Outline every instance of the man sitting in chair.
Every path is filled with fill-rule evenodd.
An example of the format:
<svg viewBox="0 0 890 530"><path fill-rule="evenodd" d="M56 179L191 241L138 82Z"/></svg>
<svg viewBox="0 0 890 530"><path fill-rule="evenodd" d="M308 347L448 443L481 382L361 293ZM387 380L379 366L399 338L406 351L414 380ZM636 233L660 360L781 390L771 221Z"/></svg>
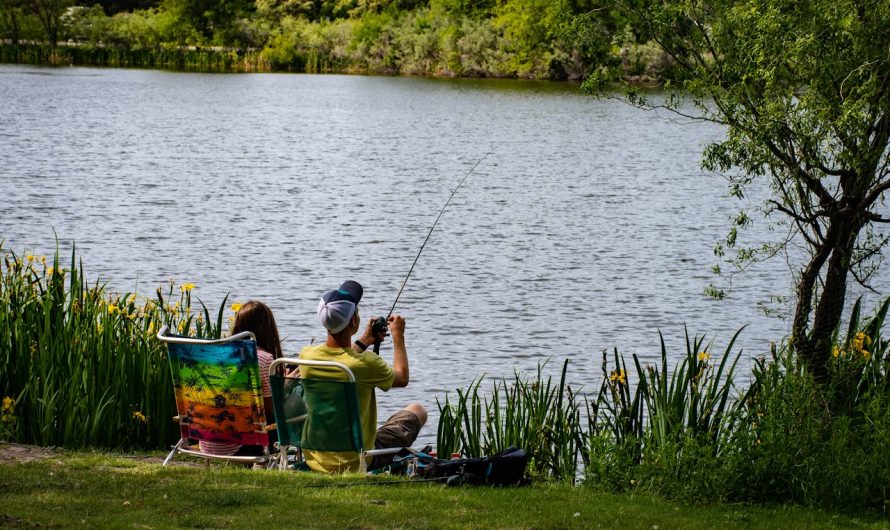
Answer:
<svg viewBox="0 0 890 530"><path fill-rule="evenodd" d="M393 363L391 367L368 347L384 339L385 333L375 336L372 325L374 319L369 319L368 324L358 340L351 339L359 330L361 323L358 306L363 293L362 285L353 281L346 281L337 289L325 293L318 304L317 315L328 332L325 343L304 347L298 356L303 359L341 362L351 369L355 375L364 447L378 449L411 446L427 419L427 413L421 404L412 403L389 418L383 426L377 429L377 409L375 387L385 391L395 387L406 387L409 382L409 367L404 337L405 319L397 315L391 316L387 321L394 348ZM313 470L330 473L359 470L359 454L355 452L324 452L305 450L306 464ZM303 366L301 372L304 378L323 378L324 374L315 367ZM392 460L392 455L375 457L367 468L372 469L388 465Z"/></svg>

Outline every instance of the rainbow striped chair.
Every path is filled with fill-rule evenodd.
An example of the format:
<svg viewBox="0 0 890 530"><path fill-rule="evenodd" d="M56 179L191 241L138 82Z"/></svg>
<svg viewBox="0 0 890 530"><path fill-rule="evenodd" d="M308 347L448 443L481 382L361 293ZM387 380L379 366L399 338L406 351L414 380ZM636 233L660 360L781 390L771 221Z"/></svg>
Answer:
<svg viewBox="0 0 890 530"><path fill-rule="evenodd" d="M165 466L179 453L202 458L252 464L268 465L270 461L269 450L270 435L267 431L255 337L252 333L246 332L222 339L201 339L170 334L169 326L164 326L156 337L167 345L178 415L174 419L180 426L181 437L163 462ZM262 447L262 456L224 456L204 453L191 445L192 440Z"/></svg>

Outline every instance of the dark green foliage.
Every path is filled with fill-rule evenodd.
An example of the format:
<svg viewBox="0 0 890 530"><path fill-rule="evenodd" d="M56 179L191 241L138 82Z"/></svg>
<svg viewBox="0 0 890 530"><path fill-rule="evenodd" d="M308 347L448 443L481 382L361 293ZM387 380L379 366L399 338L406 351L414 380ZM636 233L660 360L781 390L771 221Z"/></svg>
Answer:
<svg viewBox="0 0 890 530"><path fill-rule="evenodd" d="M54 52L48 45L35 45L7 46L0 45L0 61L29 64L70 64L141 68L156 68L212 72L239 72L264 70L264 58L256 53L218 50L198 47L168 48L127 48L82 46L74 47L58 47Z"/></svg>
<svg viewBox="0 0 890 530"><path fill-rule="evenodd" d="M180 23L186 27L194 28L203 39L203 42L220 45L241 46L236 22L239 18L245 16L255 8L255 4L246 0L163 0L162 5L163 9L171 14Z"/></svg>
<svg viewBox="0 0 890 530"><path fill-rule="evenodd" d="M833 394L839 390L817 384L791 351L780 352L770 363L760 361L754 371L754 380L734 434L732 445L735 453L727 472L739 478L727 488L727 498L763 502L786 501L853 511L860 509L882 510L888 500L886 486L890 480L890 406L886 387L874 387L845 402L844 410L832 411ZM846 360L838 369L858 372L860 363L887 367L886 351L878 358ZM865 383L871 376L863 374L859 382Z"/></svg>
<svg viewBox="0 0 890 530"><path fill-rule="evenodd" d="M70 260L63 269L58 253L50 262L35 256L19 256L6 252L0 265L0 395L3 399L0 439L43 445L86 447L158 448L166 446L175 437L176 425L170 421L176 411L170 370L166 358L166 347L154 336L165 322L182 332L218 338L221 328L221 314L213 323L206 308L200 313L193 313L190 287L177 289L178 301L171 300L174 290L172 283L164 297L158 290L158 301L146 300L140 305L135 294L112 295L102 284L88 284L73 249Z"/></svg>
<svg viewBox="0 0 890 530"><path fill-rule="evenodd" d="M46 41L59 42L58 51L45 55L34 50L0 50L3 61L172 68L223 71L343 72L435 76L510 77L578 80L608 64L622 68L621 49L614 45L616 33L624 31L624 21L614 10L586 0L514 0L499 2L465 2L458 0L270 0L223 2L216 0L165 0L147 4L131 12L121 12L117 3L67 9L62 0L39 0L63 8L50 35L35 11L25 5L33 0L0 0L10 7L0 10L0 39L21 40L39 48ZM178 60L170 51L190 52L193 46L214 57ZM634 52L635 65L645 69L649 55ZM87 52L72 51L86 46Z"/></svg>

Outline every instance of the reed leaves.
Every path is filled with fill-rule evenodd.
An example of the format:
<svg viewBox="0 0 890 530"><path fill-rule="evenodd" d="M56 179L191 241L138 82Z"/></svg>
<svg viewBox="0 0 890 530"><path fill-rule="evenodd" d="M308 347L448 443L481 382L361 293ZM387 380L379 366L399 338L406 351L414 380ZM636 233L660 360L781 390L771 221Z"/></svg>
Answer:
<svg viewBox="0 0 890 530"><path fill-rule="evenodd" d="M476 379L465 389L457 389L457 400L453 404L446 395L444 403L437 400L440 416L437 440L440 455L459 451L465 456L476 457L497 453L511 446L520 447L529 452L532 473L538 476L559 479L570 479L575 477L578 459L583 442L581 423L582 400L566 381L568 361L565 361L558 381L543 375L544 365L539 365L536 378L529 380L517 372L511 382L505 379L493 381L490 393L481 392L482 377Z"/></svg>
<svg viewBox="0 0 890 530"><path fill-rule="evenodd" d="M620 461L638 465L653 451L677 447L688 437L704 440L716 453L733 412L732 404L733 376L740 355L732 354L737 332L717 362L712 362L710 347L702 337L686 338L686 355L671 372L668 368L668 350L661 340L661 366L643 366L638 356L632 356L636 374L628 374L626 360L616 349L613 354L614 369L610 369L607 353L603 353L601 386L594 399L571 388L567 383L568 360L564 362L558 381L543 373L544 365L539 365L535 378L527 378L517 373L511 381L504 379L492 381L491 392L484 394L480 391L482 379L478 378L465 389L458 389L456 401L437 402L441 416L437 441L441 452L446 454L458 449L466 456L473 457L496 453L510 446L522 447L530 453L533 474L560 480L573 480L581 470L596 473L606 459L613 459L616 451L621 453Z"/></svg>
<svg viewBox="0 0 890 530"><path fill-rule="evenodd" d="M136 293L114 294L99 282L88 283L74 248L67 263L62 263L58 251L50 262L44 257L5 252L0 244L0 371L0 395L3 399L0 439L51 446L84 447L158 448L169 444L177 434L170 418L176 413L172 384L165 348L154 336L163 324L170 324L181 333L219 337L222 324L222 306L215 322L210 321L205 307L202 314L192 310L191 286L168 286L165 293L159 288L156 299L140 300Z"/></svg>

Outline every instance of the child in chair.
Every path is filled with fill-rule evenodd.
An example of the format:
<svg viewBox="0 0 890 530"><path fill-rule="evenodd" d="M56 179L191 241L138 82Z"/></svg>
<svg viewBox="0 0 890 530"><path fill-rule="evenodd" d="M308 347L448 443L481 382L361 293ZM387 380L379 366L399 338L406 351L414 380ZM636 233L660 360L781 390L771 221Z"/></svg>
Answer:
<svg viewBox="0 0 890 530"><path fill-rule="evenodd" d="M252 332L255 336L257 344L257 356L262 388L262 393L267 422L270 424L275 422L272 401L272 395L269 377L269 368L274 359L280 358L282 354L280 338L274 316L270 308L262 302L256 301L250 301L243 304L235 315L235 320L231 330L231 336L246 331ZM243 446L235 444L221 443L206 441L199 441L199 446L201 451L208 454L225 455L257 456L262 454L262 446Z"/></svg>

